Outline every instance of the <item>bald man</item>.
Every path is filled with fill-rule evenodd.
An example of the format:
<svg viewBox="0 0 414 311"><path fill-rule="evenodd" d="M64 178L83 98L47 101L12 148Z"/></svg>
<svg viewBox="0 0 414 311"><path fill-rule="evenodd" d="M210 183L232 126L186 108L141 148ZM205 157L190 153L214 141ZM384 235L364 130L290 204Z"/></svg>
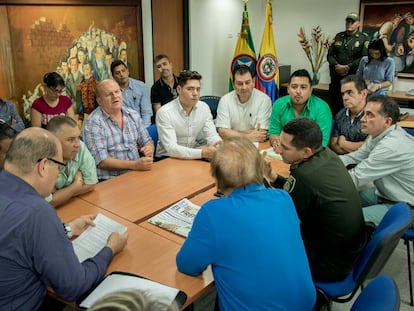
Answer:
<svg viewBox="0 0 414 311"><path fill-rule="evenodd" d="M124 248L127 238L127 234L112 233L108 239L107 244L96 256L80 263L68 238L82 233L89 225L93 225L94 216L90 215L81 217L62 225L53 207L44 200L52 191L59 173L59 167L64 165L61 144L55 135L41 128L28 128L20 133L13 141L6 155L4 170L0 172L0 307L12 310L39 310L45 307L44 303L47 288L51 287L56 294L67 300L75 300L101 280L113 256Z"/></svg>
<svg viewBox="0 0 414 311"><path fill-rule="evenodd" d="M146 129L142 120L138 112L123 106L123 97L119 84L113 80L103 80L98 85L96 91L96 98L99 105L86 119L82 134L84 141L95 160L98 169L97 170L98 179L102 181L122 174L130 170L149 170L152 168L154 151L154 144Z"/></svg>

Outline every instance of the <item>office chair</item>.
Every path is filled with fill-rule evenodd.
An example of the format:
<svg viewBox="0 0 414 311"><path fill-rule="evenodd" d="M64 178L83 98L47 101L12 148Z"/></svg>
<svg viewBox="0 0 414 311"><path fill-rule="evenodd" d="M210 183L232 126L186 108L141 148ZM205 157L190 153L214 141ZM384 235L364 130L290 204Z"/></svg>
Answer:
<svg viewBox="0 0 414 311"><path fill-rule="evenodd" d="M407 229L402 237L406 246L407 252L408 275L409 282L410 300L410 305L412 306L414 305L413 298L413 288L412 277L411 260L410 247L410 243L413 243L413 252L414 250L414 229L412 228L408 228L410 229Z"/></svg>
<svg viewBox="0 0 414 311"><path fill-rule="evenodd" d="M412 128L403 128L407 133L413 136L414 136L414 129Z"/></svg>
<svg viewBox="0 0 414 311"><path fill-rule="evenodd" d="M400 310L400 298L398 288L394 281L390 276L386 275L380 275L371 281L362 291L353 304L350 311L396 311Z"/></svg>
<svg viewBox="0 0 414 311"><path fill-rule="evenodd" d="M206 103L210 108L213 118L213 120L215 120L217 116L217 111L218 105L220 98L219 96L201 96L200 99L200 101L202 101Z"/></svg>
<svg viewBox="0 0 414 311"><path fill-rule="evenodd" d="M315 285L319 294L323 297L329 310L331 300L338 302L347 302L351 300L357 291L359 287L362 287L364 282L368 279L376 277L381 271L387 262L404 233L412 225L412 219L411 210L406 203L399 202L393 205L387 212L374 232L370 240L365 247L358 258L349 274L344 280L333 282L315 281Z"/></svg>
<svg viewBox="0 0 414 311"><path fill-rule="evenodd" d="M158 133L156 124L153 124L148 127L147 126L147 130L152 139L154 143L154 151L156 150L158 139Z"/></svg>

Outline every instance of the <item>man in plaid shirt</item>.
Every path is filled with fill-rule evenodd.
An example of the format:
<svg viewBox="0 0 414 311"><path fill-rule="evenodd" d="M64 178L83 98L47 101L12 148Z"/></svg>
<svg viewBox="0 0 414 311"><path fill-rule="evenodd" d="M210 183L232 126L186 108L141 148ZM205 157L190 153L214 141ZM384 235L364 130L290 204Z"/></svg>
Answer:
<svg viewBox="0 0 414 311"><path fill-rule="evenodd" d="M86 120L82 134L84 141L95 160L97 167L97 174L100 181L106 180L122 174L130 170L150 170L153 164L154 144L145 127L139 113L135 111L122 106L122 93L118 84L113 80L106 79L100 82L97 87L96 96L99 107L94 110Z"/></svg>

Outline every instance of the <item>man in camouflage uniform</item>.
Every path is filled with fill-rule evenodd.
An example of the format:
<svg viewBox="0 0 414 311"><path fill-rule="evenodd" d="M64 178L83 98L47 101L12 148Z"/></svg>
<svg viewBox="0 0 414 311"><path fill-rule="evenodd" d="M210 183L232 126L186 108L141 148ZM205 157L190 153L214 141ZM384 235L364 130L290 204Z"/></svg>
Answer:
<svg viewBox="0 0 414 311"><path fill-rule="evenodd" d="M367 49L369 42L369 38L367 34L358 31L360 24L359 14L352 12L347 15L345 20L346 30L337 34L328 52L327 59L329 63L331 82L329 87L330 99L330 107L334 116L343 107L340 89L340 80L346 76L351 74L355 74L358 68L360 60L363 56L367 55Z"/></svg>

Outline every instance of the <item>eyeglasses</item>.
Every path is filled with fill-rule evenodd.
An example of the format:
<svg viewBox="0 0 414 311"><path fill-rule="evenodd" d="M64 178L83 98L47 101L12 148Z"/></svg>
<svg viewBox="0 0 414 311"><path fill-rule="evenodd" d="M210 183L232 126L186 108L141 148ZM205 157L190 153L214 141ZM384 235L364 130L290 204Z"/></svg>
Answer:
<svg viewBox="0 0 414 311"><path fill-rule="evenodd" d="M60 169L61 167L66 168L66 164L57 160L56 160L52 158L47 157L46 159L58 165ZM40 159L36 161L38 162L38 163L44 159Z"/></svg>
<svg viewBox="0 0 414 311"><path fill-rule="evenodd" d="M65 89L64 88L60 89L52 88L53 87L48 87L50 91L51 90L53 93L57 94L61 94L63 93Z"/></svg>

